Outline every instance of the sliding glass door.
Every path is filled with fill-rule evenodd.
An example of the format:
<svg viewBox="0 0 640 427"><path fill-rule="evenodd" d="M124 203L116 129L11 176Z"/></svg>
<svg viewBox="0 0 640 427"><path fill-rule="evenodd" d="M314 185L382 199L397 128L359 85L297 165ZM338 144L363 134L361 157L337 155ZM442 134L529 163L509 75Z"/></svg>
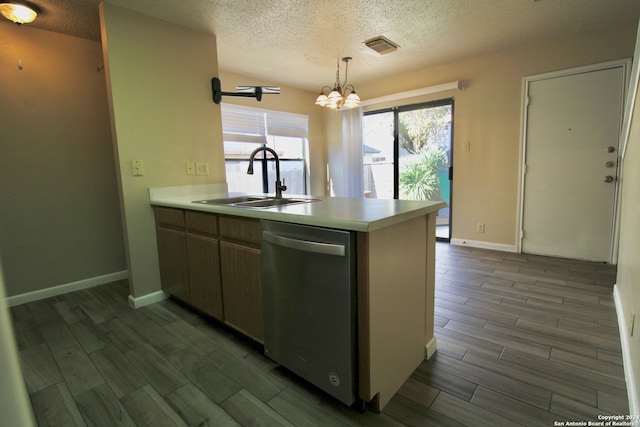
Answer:
<svg viewBox="0 0 640 427"><path fill-rule="evenodd" d="M453 98L427 103L365 113L363 121L364 165L364 176L365 196L373 198L393 198L408 200L445 201L447 206L438 212L436 231L438 239L449 241L451 236L451 199L453 116Z"/></svg>

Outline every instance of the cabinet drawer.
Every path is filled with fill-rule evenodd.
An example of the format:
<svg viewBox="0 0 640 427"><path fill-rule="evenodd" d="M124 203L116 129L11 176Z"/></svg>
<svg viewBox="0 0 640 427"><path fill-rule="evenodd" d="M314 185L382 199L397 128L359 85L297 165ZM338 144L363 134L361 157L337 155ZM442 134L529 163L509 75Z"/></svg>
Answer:
<svg viewBox="0 0 640 427"><path fill-rule="evenodd" d="M156 224L160 226L167 226L171 227L184 228L185 224L184 211L181 209L170 208L164 207L155 207L155 212Z"/></svg>
<svg viewBox="0 0 640 427"><path fill-rule="evenodd" d="M215 236L218 234L217 214L193 211L186 211L185 214L188 232L196 234L201 234Z"/></svg>
<svg viewBox="0 0 640 427"><path fill-rule="evenodd" d="M237 217L220 216L219 221L220 232L221 236L236 240L244 241L254 243L260 243L260 221L256 219L243 218Z"/></svg>

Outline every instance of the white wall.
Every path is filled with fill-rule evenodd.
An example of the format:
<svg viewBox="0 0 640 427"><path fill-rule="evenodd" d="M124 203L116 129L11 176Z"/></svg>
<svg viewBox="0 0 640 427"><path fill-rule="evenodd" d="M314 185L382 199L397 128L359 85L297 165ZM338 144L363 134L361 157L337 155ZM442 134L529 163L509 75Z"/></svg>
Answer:
<svg viewBox="0 0 640 427"><path fill-rule="evenodd" d="M635 101L635 108L627 112L630 122L629 134L622 166L621 186L622 191L620 235L616 293L616 306L620 322L625 360L625 370L631 410L635 415L640 415L640 406L638 400L640 396L640 92L633 94ZM640 27L636 43L636 61L640 52ZM633 323L635 313L635 326ZM639 68L636 63L635 69Z"/></svg>

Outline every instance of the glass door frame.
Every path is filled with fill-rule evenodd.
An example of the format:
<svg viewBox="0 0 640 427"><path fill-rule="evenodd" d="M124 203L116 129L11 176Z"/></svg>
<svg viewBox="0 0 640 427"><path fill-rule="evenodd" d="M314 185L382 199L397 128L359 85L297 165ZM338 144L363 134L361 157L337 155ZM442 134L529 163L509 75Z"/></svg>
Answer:
<svg viewBox="0 0 640 427"><path fill-rule="evenodd" d="M435 237L439 241L450 242L452 234L452 216L453 184L453 166L454 158L453 151L454 133L455 99L452 97L437 100L408 105L369 111L362 113L365 115L370 115L393 112L393 153L394 157L393 168L393 180L394 184L393 195L394 199L399 199L399 184L400 166L399 155L400 151L399 130L399 113L449 105L451 108L451 119L449 145L449 149L448 153L449 157L448 178L450 182L449 202L447 207L449 210L448 233L448 237Z"/></svg>

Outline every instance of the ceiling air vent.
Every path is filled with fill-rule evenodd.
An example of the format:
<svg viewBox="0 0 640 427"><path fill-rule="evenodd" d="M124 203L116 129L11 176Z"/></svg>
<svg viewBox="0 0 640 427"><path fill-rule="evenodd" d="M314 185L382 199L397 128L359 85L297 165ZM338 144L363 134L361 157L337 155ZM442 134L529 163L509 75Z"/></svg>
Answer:
<svg viewBox="0 0 640 427"><path fill-rule="evenodd" d="M379 36L370 39L363 42L366 46L381 55L389 54L397 50L399 46L393 42L383 36Z"/></svg>

